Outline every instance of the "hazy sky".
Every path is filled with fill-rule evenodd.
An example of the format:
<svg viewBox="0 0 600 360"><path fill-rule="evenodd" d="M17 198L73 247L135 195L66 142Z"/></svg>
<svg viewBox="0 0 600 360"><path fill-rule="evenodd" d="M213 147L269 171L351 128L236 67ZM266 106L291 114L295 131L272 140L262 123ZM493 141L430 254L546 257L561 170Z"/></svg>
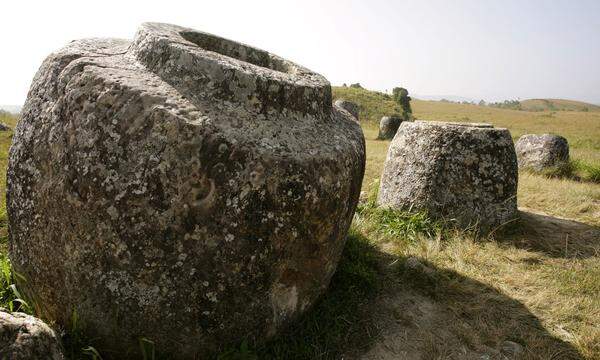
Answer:
<svg viewBox="0 0 600 360"><path fill-rule="evenodd" d="M32 77L46 55L74 39L89 37L108 37L131 38L140 22L153 21L173 23L216 34L253 45L287 58L324 75L334 84L359 82L367 88L385 90L400 85L417 94L454 95L490 100L541 97L568 98L600 103L600 0L541 1L395 1L391 0L345 1L308 0L296 1L232 1L222 0L204 1L152 0L140 1L34 1L18 0L2 2L0 26L0 104L23 104Z"/></svg>

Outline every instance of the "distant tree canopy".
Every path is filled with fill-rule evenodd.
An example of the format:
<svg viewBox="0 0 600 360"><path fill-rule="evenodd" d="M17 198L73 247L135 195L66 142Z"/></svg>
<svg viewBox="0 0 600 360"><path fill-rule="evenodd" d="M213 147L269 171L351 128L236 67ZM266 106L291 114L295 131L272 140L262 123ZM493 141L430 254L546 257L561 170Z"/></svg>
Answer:
<svg viewBox="0 0 600 360"><path fill-rule="evenodd" d="M522 107L520 101L516 100L505 100L502 102L497 102L489 103L488 106L492 107L517 110L522 110Z"/></svg>
<svg viewBox="0 0 600 360"><path fill-rule="evenodd" d="M404 118L409 119L412 115L412 109L410 104L411 98L408 94L409 94L407 89L400 87L395 87L392 92L392 96L394 100L400 107Z"/></svg>

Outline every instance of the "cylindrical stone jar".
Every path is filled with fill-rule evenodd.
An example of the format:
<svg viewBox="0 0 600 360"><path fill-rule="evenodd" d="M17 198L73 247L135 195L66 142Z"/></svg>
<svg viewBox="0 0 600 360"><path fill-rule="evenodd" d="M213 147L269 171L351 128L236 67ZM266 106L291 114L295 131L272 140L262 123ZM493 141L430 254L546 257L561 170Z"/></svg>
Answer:
<svg viewBox="0 0 600 360"><path fill-rule="evenodd" d="M107 358L127 358L137 351L139 338L147 338L171 358L191 358L243 340L260 341L270 338L308 309L326 289L340 257L359 196L365 165L364 138L359 125L345 112L333 108L330 85L325 78L291 62L264 51L212 35L172 25L148 23L141 26L133 41L98 39L76 41L45 59L34 80L10 149L7 197L10 232L10 257L16 271L26 279L21 284L43 318L69 328L70 320L75 313L84 331Z"/></svg>
<svg viewBox="0 0 600 360"><path fill-rule="evenodd" d="M489 124L440 122L430 121L417 121L402 123L388 150L378 194L378 202L380 206L404 210L423 211L433 218L450 221L461 227L475 227L486 233L501 226L514 222L518 216L517 207L517 192L518 176L517 161L513 142L509 130L502 128L495 128Z"/></svg>

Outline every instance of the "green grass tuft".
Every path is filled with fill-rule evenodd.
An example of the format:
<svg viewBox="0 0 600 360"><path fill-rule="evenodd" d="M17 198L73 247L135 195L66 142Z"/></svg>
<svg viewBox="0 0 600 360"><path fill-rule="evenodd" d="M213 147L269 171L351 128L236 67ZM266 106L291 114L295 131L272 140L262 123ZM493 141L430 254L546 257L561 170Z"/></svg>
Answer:
<svg viewBox="0 0 600 360"><path fill-rule="evenodd" d="M28 302L24 298L19 291L16 285L16 278L18 275L13 270L9 260L6 254L0 252L0 307L4 308L11 312L23 312L28 314L32 314L32 309Z"/></svg>
<svg viewBox="0 0 600 360"><path fill-rule="evenodd" d="M528 171L542 175L549 178L567 178L572 179L576 177L577 162L572 160L570 161L564 162L552 167L546 168L540 171L536 171L531 169L526 169Z"/></svg>
<svg viewBox="0 0 600 360"><path fill-rule="evenodd" d="M400 240L402 239L411 241L420 236L433 237L443 232L443 223L430 219L425 212L419 212L403 211L380 207L378 207L376 201L379 187L379 183L376 181L372 184L366 200L357 207L357 215L363 224L369 224L370 232L374 231L382 235Z"/></svg>
<svg viewBox="0 0 600 360"><path fill-rule="evenodd" d="M600 183L600 164L593 164L580 160L576 160L572 161L577 172L580 178L584 180L589 182Z"/></svg>
<svg viewBox="0 0 600 360"><path fill-rule="evenodd" d="M429 237L433 237L442 230L442 226L429 218L425 212L416 212L402 211L385 208L372 207L362 207L358 214L369 217L371 221L379 232L389 236L408 239L413 239L420 235L424 235Z"/></svg>
<svg viewBox="0 0 600 360"><path fill-rule="evenodd" d="M600 165L589 163L580 159L576 159L563 163L558 166L552 167L538 172L529 169L528 171L533 173L542 175L548 178L559 178L596 183L600 183Z"/></svg>

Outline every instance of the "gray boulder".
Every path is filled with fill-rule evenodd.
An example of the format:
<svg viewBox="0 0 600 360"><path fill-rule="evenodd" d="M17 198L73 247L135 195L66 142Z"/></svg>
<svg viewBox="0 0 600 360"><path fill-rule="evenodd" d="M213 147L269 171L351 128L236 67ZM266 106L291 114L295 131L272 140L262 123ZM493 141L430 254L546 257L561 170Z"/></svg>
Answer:
<svg viewBox="0 0 600 360"><path fill-rule="evenodd" d="M334 105L339 107L347 111L358 121L359 119L359 108L358 104L354 103L353 102L341 99L339 99L335 101Z"/></svg>
<svg viewBox="0 0 600 360"><path fill-rule="evenodd" d="M388 140L393 139L397 132L400 125L404 120L402 117L395 115L385 116L381 118L379 126L379 133L377 139L380 140Z"/></svg>
<svg viewBox="0 0 600 360"><path fill-rule="evenodd" d="M515 151L509 131L505 129L495 128L487 124L468 124L418 121L402 123L399 132L390 145L383 171L378 198L379 205L391 208L421 210L425 211L434 218L453 219L461 226L477 225L481 230L489 230L517 218L517 207L516 198L518 174Z"/></svg>
<svg viewBox="0 0 600 360"><path fill-rule="evenodd" d="M7 125L3 123L0 123L0 131L8 131L12 129Z"/></svg>
<svg viewBox="0 0 600 360"><path fill-rule="evenodd" d="M196 358L243 340L263 341L273 336L308 310L326 289L340 257L359 196L365 164L365 144L360 126L348 113L333 107L330 83L322 76L270 53L220 37L177 26L151 23L142 25L132 41L104 39L79 40L46 58L34 80L10 149L7 192L10 233L9 252L16 271L28 279L21 284L49 319L66 326L74 310L85 327L85 335L98 341L97 349L126 358L138 350L138 338L146 337L171 358Z"/></svg>
<svg viewBox="0 0 600 360"><path fill-rule="evenodd" d="M23 313L16 312L10 313L0 309L0 359L23 360L60 360L64 359L60 343L55 333L49 326L39 319Z"/></svg>
<svg viewBox="0 0 600 360"><path fill-rule="evenodd" d="M545 169L559 166L569 161L569 146L566 138L558 135L544 134L542 135L528 134L520 137L515 145L519 167L522 168L529 168L537 171L541 171Z"/></svg>

